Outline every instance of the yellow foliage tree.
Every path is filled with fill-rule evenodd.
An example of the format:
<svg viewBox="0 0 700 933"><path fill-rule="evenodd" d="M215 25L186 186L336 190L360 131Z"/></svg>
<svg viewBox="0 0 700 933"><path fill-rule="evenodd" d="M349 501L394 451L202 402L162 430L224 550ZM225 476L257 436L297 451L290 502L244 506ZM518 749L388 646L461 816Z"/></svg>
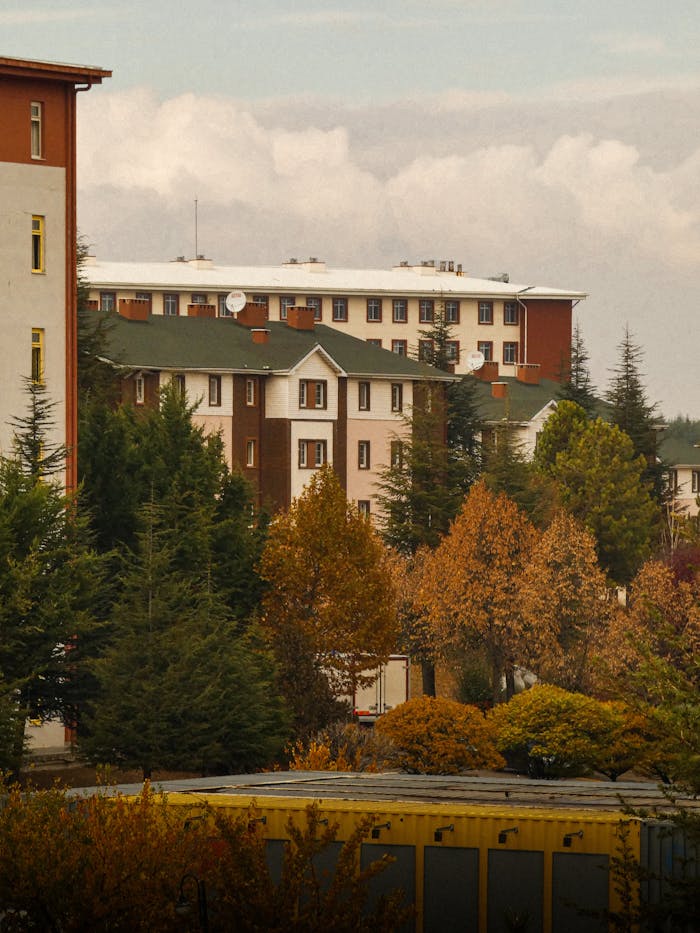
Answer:
<svg viewBox="0 0 700 933"><path fill-rule="evenodd" d="M392 709L377 720L374 728L380 735L388 737L395 746L395 761L402 769L415 773L436 774L452 774L471 769L501 767L505 762L495 747L493 728L480 709L450 700L424 696L412 699Z"/></svg>
<svg viewBox="0 0 700 933"><path fill-rule="evenodd" d="M296 712L298 729L315 711L309 708L310 692L302 674L304 663L310 661L315 674L328 679L334 696L351 693L355 685L372 680L362 674L384 662L395 648L398 636L396 594L387 551L369 522L349 503L330 464L315 473L303 493L293 502L289 510L275 517L259 565L260 576L269 585L262 604L262 623L268 633L282 673L282 690ZM317 727L325 723L310 723Z"/></svg>
<svg viewBox="0 0 700 933"><path fill-rule="evenodd" d="M445 648L466 646L484 649L490 663L493 701L499 702L502 690L501 683L505 680L507 697L514 693L514 671L525 652L525 630L520 610L519 578L531 552L536 533L528 519L506 495L493 495L482 481L473 486L448 534L437 548L426 559L417 601L423 607L430 622L434 636Z"/></svg>
<svg viewBox="0 0 700 933"><path fill-rule="evenodd" d="M527 636L521 661L542 680L570 690L588 692L592 678L592 648L599 642L608 625L610 610L605 576L597 560L595 540L590 532L570 514L560 510L542 535L521 575L519 589L519 603Z"/></svg>

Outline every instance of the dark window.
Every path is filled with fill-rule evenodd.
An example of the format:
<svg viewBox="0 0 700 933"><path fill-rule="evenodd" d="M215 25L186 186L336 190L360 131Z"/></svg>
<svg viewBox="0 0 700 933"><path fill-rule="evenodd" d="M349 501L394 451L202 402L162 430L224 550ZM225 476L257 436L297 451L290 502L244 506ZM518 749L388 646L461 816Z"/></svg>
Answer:
<svg viewBox="0 0 700 933"><path fill-rule="evenodd" d="M163 313L167 316L175 316L179 315L179 294L175 293L165 293L163 297Z"/></svg>
<svg viewBox="0 0 700 933"><path fill-rule="evenodd" d="M358 512L362 515L368 517L370 514L370 500L358 500L357 503Z"/></svg>
<svg viewBox="0 0 700 933"><path fill-rule="evenodd" d="M408 310L407 300L402 298L403 299L393 299L392 304L392 318L394 323L406 323L408 318Z"/></svg>
<svg viewBox="0 0 700 933"><path fill-rule="evenodd" d="M447 323L454 324L459 324L460 320L460 302L457 300L449 300L444 303L445 311L445 319Z"/></svg>
<svg viewBox="0 0 700 933"><path fill-rule="evenodd" d="M366 342L370 345L380 347L381 349L382 345L382 341L381 338L367 338Z"/></svg>
<svg viewBox="0 0 700 933"><path fill-rule="evenodd" d="M116 310L116 292L110 291L108 292L100 292L100 310L107 312L112 312Z"/></svg>
<svg viewBox="0 0 700 933"><path fill-rule="evenodd" d="M433 341L430 339L422 339L418 341L418 357L420 361L430 361L433 357Z"/></svg>
<svg viewBox="0 0 700 933"><path fill-rule="evenodd" d="M503 319L505 325L517 325L519 322L519 310L517 302L504 302L503 311Z"/></svg>
<svg viewBox="0 0 700 933"><path fill-rule="evenodd" d="M322 320L322 298L318 296L306 297L306 306L314 311L314 320L318 321Z"/></svg>
<svg viewBox="0 0 700 933"><path fill-rule="evenodd" d="M419 299L419 323L432 323L434 318L434 301L431 299Z"/></svg>
<svg viewBox="0 0 700 933"><path fill-rule="evenodd" d="M358 406L359 410L366 411L370 411L370 382L366 381L362 381L358 383Z"/></svg>
<svg viewBox="0 0 700 933"><path fill-rule="evenodd" d="M407 341L402 339L400 340L392 340L392 352L402 356L407 356Z"/></svg>
<svg viewBox="0 0 700 933"><path fill-rule="evenodd" d="M493 361L493 341L479 341L477 345L478 351L482 353L484 357L485 361Z"/></svg>
<svg viewBox="0 0 700 933"><path fill-rule="evenodd" d="M403 409L403 385L400 383L392 383L391 388L391 408L392 412L401 412Z"/></svg>
<svg viewBox="0 0 700 933"><path fill-rule="evenodd" d="M347 298L341 297L334 297L332 300L332 315L333 321L337 321L344 322L348 320L348 305Z"/></svg>
<svg viewBox="0 0 700 933"><path fill-rule="evenodd" d="M310 469L321 467L326 463L326 440L308 440L304 439L299 441L298 454L298 464L299 468Z"/></svg>
<svg viewBox="0 0 700 933"><path fill-rule="evenodd" d="M518 361L518 342L503 342L503 364L516 364Z"/></svg>
<svg viewBox="0 0 700 933"><path fill-rule="evenodd" d="M489 301L480 301L478 305L478 324L493 324L493 302Z"/></svg>
<svg viewBox="0 0 700 933"><path fill-rule="evenodd" d="M382 300L378 298L367 298L367 322L382 322Z"/></svg>
<svg viewBox="0 0 700 933"><path fill-rule="evenodd" d="M294 307L296 302L295 296L280 296L279 301L279 319L283 321L287 320L289 308Z"/></svg>
<svg viewBox="0 0 700 933"><path fill-rule="evenodd" d="M191 304L207 304L207 299L208 297L206 293L192 293L191 298Z"/></svg>
<svg viewBox="0 0 700 933"><path fill-rule="evenodd" d="M358 443L358 469L370 469L370 440L360 440Z"/></svg>
<svg viewBox="0 0 700 933"><path fill-rule="evenodd" d="M209 405L213 407L217 407L221 405L221 375L209 375Z"/></svg>
<svg viewBox="0 0 700 933"><path fill-rule="evenodd" d="M449 340L445 342L445 355L448 362L458 364L460 355L459 348L460 346L459 341L453 340Z"/></svg>
<svg viewBox="0 0 700 933"><path fill-rule="evenodd" d="M302 409L325 409L327 405L327 385L325 380L300 380L299 385L299 407Z"/></svg>

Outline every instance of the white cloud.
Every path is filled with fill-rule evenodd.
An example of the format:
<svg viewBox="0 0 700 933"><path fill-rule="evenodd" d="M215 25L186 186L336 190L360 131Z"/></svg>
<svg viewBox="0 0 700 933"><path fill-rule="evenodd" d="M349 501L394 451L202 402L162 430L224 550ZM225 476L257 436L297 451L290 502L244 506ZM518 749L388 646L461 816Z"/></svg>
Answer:
<svg viewBox="0 0 700 933"><path fill-rule="evenodd" d="M593 42L611 54L625 56L633 55L654 56L662 56L670 54L670 50L665 40L659 36L636 33L600 33L593 36Z"/></svg>

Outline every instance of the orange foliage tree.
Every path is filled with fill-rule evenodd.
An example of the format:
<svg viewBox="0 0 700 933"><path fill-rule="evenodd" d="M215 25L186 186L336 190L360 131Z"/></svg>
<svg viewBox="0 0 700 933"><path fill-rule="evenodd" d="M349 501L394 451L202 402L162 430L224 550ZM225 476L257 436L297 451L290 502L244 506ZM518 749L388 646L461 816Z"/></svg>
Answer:
<svg viewBox="0 0 700 933"><path fill-rule="evenodd" d="M0 913L3 931L58 930L68 933L141 933L193 930L296 933L322 929L334 933L400 929L410 912L397 891L382 900L372 904L370 882L387 865L387 856L360 871L360 842L370 834L372 818L361 820L341 849L334 867L322 873L318 857L336 840L338 825L321 818L317 805L308 808L301 821L289 820L281 876L274 878L267 861L264 831L255 810L236 817L222 808L175 805L146 786L136 799L98 795L70 798L63 789L29 793L16 787L1 787L4 802L0 814ZM197 918L197 907L206 912L207 922Z"/></svg>
<svg viewBox="0 0 700 933"><path fill-rule="evenodd" d="M473 486L447 536L425 561L422 583L416 599L424 608L436 639L446 648L470 647L484 649L490 665L493 702L501 699L501 681L505 679L507 697L514 693L514 671L524 654L524 628L519 606L519 577L531 552L536 533L528 519L506 495L493 495L482 481Z"/></svg>
<svg viewBox="0 0 700 933"><path fill-rule="evenodd" d="M387 551L367 519L347 499L335 472L329 464L315 473L303 493L293 502L289 510L274 517L258 569L268 586L262 605L262 623L268 633L281 670L283 692L295 711L298 731L314 731L326 723L314 721L313 695L303 675L304 664L311 665L311 674L328 681L335 696L350 693L355 685L373 680L365 673L385 661L396 646L398 635L396 594Z"/></svg>
<svg viewBox="0 0 700 933"><path fill-rule="evenodd" d="M610 612L605 575L598 564L594 537L581 523L568 513L560 511L542 535L522 573L519 586L519 602L527 635L524 641L525 654L520 658L540 679L570 690L589 691L592 675L592 649L606 630Z"/></svg>
<svg viewBox="0 0 700 933"><path fill-rule="evenodd" d="M501 767L505 762L495 747L493 728L480 709L446 699L425 696L412 699L392 709L377 720L374 728L380 735L390 738L395 748L394 761L407 772L430 774L454 774L468 769Z"/></svg>

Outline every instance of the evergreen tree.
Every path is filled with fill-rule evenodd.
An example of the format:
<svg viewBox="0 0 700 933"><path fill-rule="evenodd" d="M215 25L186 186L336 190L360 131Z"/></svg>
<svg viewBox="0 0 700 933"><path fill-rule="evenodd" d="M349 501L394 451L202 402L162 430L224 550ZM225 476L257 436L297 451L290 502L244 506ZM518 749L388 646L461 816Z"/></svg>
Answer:
<svg viewBox="0 0 700 933"><path fill-rule="evenodd" d="M494 494L503 493L522 510L537 527L544 528L551 519L556 506L556 492L550 480L538 472L533 463L525 458L516 439L513 424L508 419L493 431L491 439L484 452L484 467L483 480L489 490Z"/></svg>
<svg viewBox="0 0 700 933"><path fill-rule="evenodd" d="M650 484L655 501L661 502L664 495L666 468L657 458L657 425L659 418L656 404L649 403L642 381L640 366L643 354L641 348L634 343L630 331L626 327L622 342L618 347L619 356L606 397L610 407L610 420L629 436L632 442L635 454L643 456L645 461L644 480Z"/></svg>
<svg viewBox="0 0 700 933"><path fill-rule="evenodd" d="M534 463L539 470L550 475L555 472L557 455L569 447L574 437L587 426L588 420L585 410L579 405L573 401L564 399L559 402L556 409L548 418L538 439L537 445L534 456Z"/></svg>
<svg viewBox="0 0 700 933"><path fill-rule="evenodd" d="M578 322L573 331L569 359L565 361L559 376L561 384L558 394L559 399L571 401L580 406L589 417L594 417L599 406L598 401L595 396L595 387L592 383L588 366L589 356L585 347Z"/></svg>
<svg viewBox="0 0 700 933"><path fill-rule="evenodd" d="M157 768L177 768L211 772L255 768L272 760L287 736L285 713L273 686L273 666L252 632L242 635L213 586L204 584L199 569L187 574L177 563L176 533L169 526L166 511L150 503L141 512L143 528L137 535L137 549L124 560L121 593L112 613L113 637L110 645L93 664L100 690L90 706L79 748L93 760L141 768L145 779Z"/></svg>
<svg viewBox="0 0 700 933"><path fill-rule="evenodd" d="M10 422L13 429L14 451L22 472L36 482L57 475L65 469L66 451L65 445L51 442L49 436L55 424L53 417L54 402L50 400L45 383L26 378L24 382L28 412L22 417L14 417Z"/></svg>
<svg viewBox="0 0 700 933"><path fill-rule="evenodd" d="M117 381L114 370L110 364L104 361L106 343L113 324L107 316L99 312L90 310L88 305L89 289L89 282L85 274L84 267L88 253L88 247L84 240L79 239L77 246L77 322L78 364L77 372L79 405L79 421L86 405L96 401L111 404L117 401Z"/></svg>

